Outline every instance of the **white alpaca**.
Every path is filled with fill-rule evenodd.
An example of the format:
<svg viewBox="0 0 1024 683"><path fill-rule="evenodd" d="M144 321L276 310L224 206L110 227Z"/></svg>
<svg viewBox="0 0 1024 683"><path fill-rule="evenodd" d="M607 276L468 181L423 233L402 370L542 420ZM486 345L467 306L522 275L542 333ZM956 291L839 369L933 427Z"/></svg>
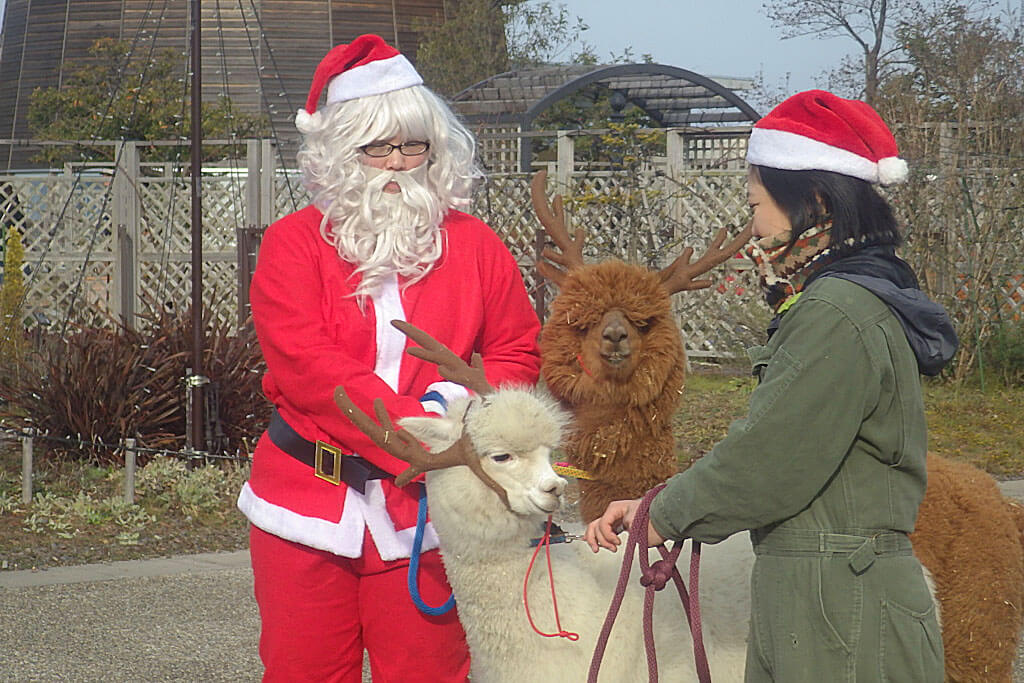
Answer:
<svg viewBox="0 0 1024 683"><path fill-rule="evenodd" d="M567 483L550 468L550 452L561 440L568 417L553 399L537 390L505 389L492 394L454 403L445 418L404 418L399 424L436 452L453 444L466 429L488 475L507 491L509 507L465 465L427 472L426 483L430 513L471 653L473 683L507 682L585 681L595 645L616 588L623 553L592 553L583 542L552 545L551 554L561 628L579 634L579 641L538 636L529 625L522 597L524 579L533 550L529 541L540 535L546 516L556 510ZM703 546L700 591L704 638L715 682L742 681L749 614L749 576L754 557L747 536L740 534L716 546ZM600 680L618 683L649 680L641 622L643 589L639 584L639 564L635 560L627 594L615 623L602 664ZM666 681L696 680L692 642L678 594L670 584L655 600L655 637L659 672ZM528 596L534 623L546 633L556 630L543 551L531 575ZM688 551L681 555L685 578Z"/></svg>

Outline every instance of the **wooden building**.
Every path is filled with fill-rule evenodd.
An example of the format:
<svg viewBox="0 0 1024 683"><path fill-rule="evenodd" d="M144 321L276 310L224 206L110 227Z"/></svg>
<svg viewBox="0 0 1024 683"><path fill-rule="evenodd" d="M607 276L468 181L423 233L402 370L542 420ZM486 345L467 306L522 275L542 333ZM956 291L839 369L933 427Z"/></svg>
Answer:
<svg viewBox="0 0 1024 683"><path fill-rule="evenodd" d="M429 20L442 15L446 0L249 0L238 2L208 0L202 3L202 38L203 98L209 102L226 93L243 111L269 113L273 132L286 149L295 142L293 115L304 104L313 72L323 55L334 45L347 42L363 33L378 33L415 62L418 37L413 27L417 19ZM181 53L183 78L188 72L191 4L188 0L6 0L0 47L0 140L25 140L30 137L26 116L31 94L35 88L59 86L68 71L89 57L88 49L97 38L109 37L125 41L144 54L153 49L171 48ZM28 168L37 148L0 142L0 170Z"/></svg>

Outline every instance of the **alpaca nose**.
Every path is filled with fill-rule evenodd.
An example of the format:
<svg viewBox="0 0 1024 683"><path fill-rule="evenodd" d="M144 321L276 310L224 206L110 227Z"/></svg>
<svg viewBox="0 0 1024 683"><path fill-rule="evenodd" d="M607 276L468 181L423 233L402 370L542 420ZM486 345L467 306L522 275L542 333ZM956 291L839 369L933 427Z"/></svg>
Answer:
<svg viewBox="0 0 1024 683"><path fill-rule="evenodd" d="M567 482L562 477L554 476L543 483L541 487L542 491L545 493L558 496L564 492Z"/></svg>
<svg viewBox="0 0 1024 683"><path fill-rule="evenodd" d="M630 332L630 324L621 311L613 310L606 314L603 319L603 325L601 329L601 354L607 358L611 356L622 358L631 355Z"/></svg>
<svg viewBox="0 0 1024 683"><path fill-rule="evenodd" d="M603 338L613 344L618 344L629 334L621 320L616 319L610 322L603 330Z"/></svg>

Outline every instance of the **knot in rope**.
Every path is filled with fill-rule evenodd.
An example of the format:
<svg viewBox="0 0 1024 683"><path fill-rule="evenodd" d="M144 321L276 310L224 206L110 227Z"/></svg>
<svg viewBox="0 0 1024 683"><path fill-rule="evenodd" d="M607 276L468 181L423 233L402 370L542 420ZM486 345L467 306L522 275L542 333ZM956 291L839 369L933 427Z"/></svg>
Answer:
<svg viewBox="0 0 1024 683"><path fill-rule="evenodd" d="M656 591L662 590L672 578L673 574L676 569L674 561L672 562L665 559L661 559L656 561L648 567L642 569L641 576L639 580L641 585L645 587L651 586Z"/></svg>
<svg viewBox="0 0 1024 683"><path fill-rule="evenodd" d="M648 680L652 683L658 682L657 660L654 646L653 619L654 593L663 588L671 578L677 588L691 632L697 678L700 683L711 683L709 664L703 642L698 595L700 544L694 541L692 545L690 573L690 593L675 566L682 547L682 542L675 542L671 551L663 545L656 546L662 558L651 565L648 556L649 507L654 498L666 485L661 484L646 492L633 516L618 582L612 602L596 644L588 674L588 683L596 683L600 667L615 619L624 598L634 554L639 557L641 568L640 583L645 587L642 620L645 649L648 667Z"/></svg>

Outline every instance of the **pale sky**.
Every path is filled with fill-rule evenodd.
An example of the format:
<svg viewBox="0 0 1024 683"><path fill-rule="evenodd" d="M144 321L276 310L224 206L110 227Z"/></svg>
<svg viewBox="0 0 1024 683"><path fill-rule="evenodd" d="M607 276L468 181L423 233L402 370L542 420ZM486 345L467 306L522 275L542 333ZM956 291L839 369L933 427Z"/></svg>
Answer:
<svg viewBox="0 0 1024 683"><path fill-rule="evenodd" d="M845 55L854 53L859 47L850 38L815 39L809 37L781 40L781 30L773 28L762 8L763 0L556 0L591 28L582 34L583 39L594 47L600 62L606 60L611 52L619 56L628 45L636 61L642 61L642 54L650 53L655 62L690 70L705 76L753 77L762 71L769 86L789 94L824 85L824 78L818 83L815 78L838 65Z"/></svg>

